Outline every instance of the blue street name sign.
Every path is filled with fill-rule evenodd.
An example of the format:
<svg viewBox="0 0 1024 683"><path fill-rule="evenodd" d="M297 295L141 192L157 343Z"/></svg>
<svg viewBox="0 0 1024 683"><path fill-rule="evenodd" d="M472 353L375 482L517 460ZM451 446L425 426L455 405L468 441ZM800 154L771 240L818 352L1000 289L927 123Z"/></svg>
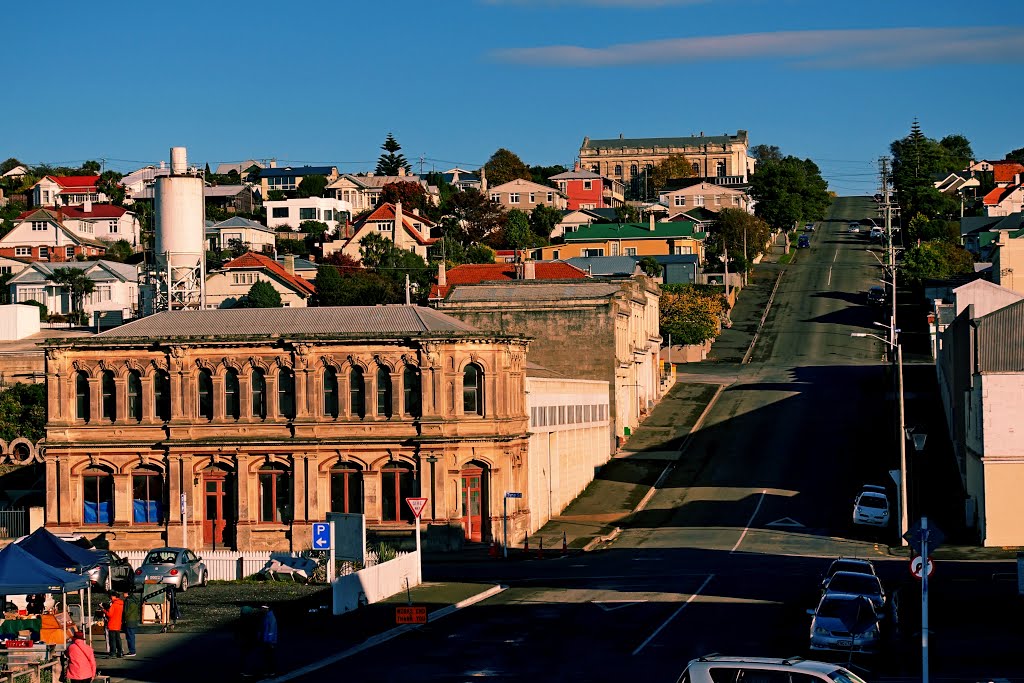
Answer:
<svg viewBox="0 0 1024 683"><path fill-rule="evenodd" d="M508 498L512 498L521 499L523 496L522 492L506 492L505 497Z"/></svg>
<svg viewBox="0 0 1024 683"><path fill-rule="evenodd" d="M315 550L325 550L330 549L331 545L330 540L330 523L312 523L312 545Z"/></svg>

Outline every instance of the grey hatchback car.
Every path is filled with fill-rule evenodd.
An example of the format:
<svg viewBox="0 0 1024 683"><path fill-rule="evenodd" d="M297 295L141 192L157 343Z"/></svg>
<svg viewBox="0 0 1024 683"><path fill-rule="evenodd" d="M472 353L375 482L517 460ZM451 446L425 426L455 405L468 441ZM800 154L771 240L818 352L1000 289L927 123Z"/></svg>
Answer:
<svg viewBox="0 0 1024 683"><path fill-rule="evenodd" d="M135 572L134 582L137 586L147 583L169 584L184 592L191 586L206 586L208 582L208 571L202 559L189 549L177 547L164 547L149 551L143 563Z"/></svg>

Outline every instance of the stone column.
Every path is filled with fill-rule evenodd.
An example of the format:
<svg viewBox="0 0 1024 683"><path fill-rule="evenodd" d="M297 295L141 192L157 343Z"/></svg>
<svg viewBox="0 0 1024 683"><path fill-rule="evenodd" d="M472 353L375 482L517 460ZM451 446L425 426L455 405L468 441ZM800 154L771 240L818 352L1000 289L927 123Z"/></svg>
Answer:
<svg viewBox="0 0 1024 683"><path fill-rule="evenodd" d="M70 457L66 455L57 460L58 489L60 493L58 519L61 524L81 524L83 516L80 497L77 489L72 486L70 467ZM78 477L79 484L82 479Z"/></svg>
<svg viewBox="0 0 1024 683"><path fill-rule="evenodd" d="M390 375L391 383L391 407L393 419L401 419L403 415L403 409L402 400L404 396L404 386L402 383L402 374L404 369L402 365L398 365L395 371L392 371Z"/></svg>
<svg viewBox="0 0 1024 683"><path fill-rule="evenodd" d="M132 483L130 474L115 473L112 475L113 483L113 497L114 501L113 510L113 517L112 521L114 526L123 525L128 525L132 520Z"/></svg>
<svg viewBox="0 0 1024 683"><path fill-rule="evenodd" d="M127 376L119 376L115 375L115 418L114 422L118 424L124 424L128 421L127 398Z"/></svg>
<svg viewBox="0 0 1024 683"><path fill-rule="evenodd" d="M58 487L58 470L59 460L54 456L48 456L44 458L46 482L45 485L47 493L45 509L45 523L53 525L61 522L59 514L61 507L61 498L64 494L64 490Z"/></svg>
<svg viewBox="0 0 1024 683"><path fill-rule="evenodd" d="M212 383L213 422L223 422L226 418L225 383L223 375L212 374Z"/></svg>
<svg viewBox="0 0 1024 683"><path fill-rule="evenodd" d="M239 409L240 421L251 421L253 416L252 409L252 384L250 375L239 373Z"/></svg>
<svg viewBox="0 0 1024 683"><path fill-rule="evenodd" d="M296 419L305 418L309 417L311 412L308 393L309 377L309 371L305 369L297 369L294 372L295 396L295 413Z"/></svg>
<svg viewBox="0 0 1024 683"><path fill-rule="evenodd" d="M88 381L89 386L90 416L90 422L95 423L103 420L102 413L103 407L102 402L101 379L99 375L95 377L90 377Z"/></svg>
<svg viewBox="0 0 1024 683"><path fill-rule="evenodd" d="M351 419L350 371L340 370L337 372L338 384L339 419Z"/></svg>
<svg viewBox="0 0 1024 683"><path fill-rule="evenodd" d="M312 520L319 520L324 519L326 510L321 510L319 497L320 475L320 454L307 454L306 485L307 519Z"/></svg>
<svg viewBox="0 0 1024 683"><path fill-rule="evenodd" d="M276 372L272 372L267 374L265 378L266 392L265 396L267 420L275 420L280 416L279 412L278 397L278 377Z"/></svg>
<svg viewBox="0 0 1024 683"><path fill-rule="evenodd" d="M203 542L201 531L197 537L195 529L202 529L202 520L204 516L204 497L200 496L197 502L197 488L194 482L194 467L195 457L190 454L180 455L181 465L181 481L182 491L186 497L186 507L188 514L186 536L186 547L193 548L202 546Z"/></svg>
<svg viewBox="0 0 1024 683"><path fill-rule="evenodd" d="M154 391L155 379L153 375L142 375L141 380L141 394L142 420L143 424L155 424L159 422L156 416L156 411Z"/></svg>
<svg viewBox="0 0 1024 683"><path fill-rule="evenodd" d="M296 453L292 455L293 469L293 524L302 524L308 519L307 500L307 466L308 456L304 453Z"/></svg>
<svg viewBox="0 0 1024 683"><path fill-rule="evenodd" d="M364 396L365 418L369 420L374 420L378 418L377 414L376 377L376 369L372 369L364 373Z"/></svg>
<svg viewBox="0 0 1024 683"><path fill-rule="evenodd" d="M167 523L167 542L169 546L176 546L182 542L180 507L181 482L182 470L181 455L172 452L168 457L167 478L168 500Z"/></svg>

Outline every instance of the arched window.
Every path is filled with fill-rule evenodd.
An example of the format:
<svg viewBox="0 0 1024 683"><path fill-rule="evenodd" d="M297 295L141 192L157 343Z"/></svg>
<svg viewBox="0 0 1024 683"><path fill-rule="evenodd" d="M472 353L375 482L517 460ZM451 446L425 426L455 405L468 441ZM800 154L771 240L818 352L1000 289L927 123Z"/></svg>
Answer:
<svg viewBox="0 0 1024 683"><path fill-rule="evenodd" d="M403 388L404 396L403 409L404 413L413 417L419 417L421 409L421 397L420 374L418 369L414 366L406 365L403 374Z"/></svg>
<svg viewBox="0 0 1024 683"><path fill-rule="evenodd" d="M127 405L128 419L134 420L139 423L142 419L142 391L141 376L139 372L133 370L128 373L127 378Z"/></svg>
<svg viewBox="0 0 1024 683"><path fill-rule="evenodd" d="M337 373L334 368L329 367L325 369L323 377L323 412L325 416L329 416L333 418L337 418L339 413L338 382Z"/></svg>
<svg viewBox="0 0 1024 683"><path fill-rule="evenodd" d="M699 177L700 175L700 166L698 162L693 162L691 165L694 175Z"/></svg>
<svg viewBox="0 0 1024 683"><path fill-rule="evenodd" d="M225 374L224 382L225 404L225 414L227 418L238 419L240 415L239 381L237 372L233 369L228 369Z"/></svg>
<svg viewBox="0 0 1024 683"><path fill-rule="evenodd" d="M213 392L212 375L210 371L206 369L202 369L199 373L197 381L198 395L198 413L199 417L212 422L213 416Z"/></svg>
<svg viewBox="0 0 1024 683"><path fill-rule="evenodd" d="M266 418L266 402L265 398L266 390L266 384L264 372L260 369L256 368L252 370L251 381L251 405L253 417Z"/></svg>
<svg viewBox="0 0 1024 683"><path fill-rule="evenodd" d="M135 469L132 473L132 490L133 494L132 507L132 519L135 524L158 524L163 522L164 518L163 495L163 476L161 471L155 468L142 466Z"/></svg>
<svg viewBox="0 0 1024 683"><path fill-rule="evenodd" d="M111 524L113 520L113 477L111 472L105 468L92 466L83 471L83 524Z"/></svg>
<svg viewBox="0 0 1024 683"><path fill-rule="evenodd" d="M166 422L170 420L171 416L170 383L169 374L163 370L158 370L154 376L154 401L156 416L162 421Z"/></svg>
<svg viewBox="0 0 1024 683"><path fill-rule="evenodd" d="M76 397L75 410L75 418L87 423L90 421L90 391L88 375L83 371L76 372L75 385L75 393Z"/></svg>
<svg viewBox="0 0 1024 683"><path fill-rule="evenodd" d="M363 479L361 469L350 463L340 462L333 466L330 472L330 483L331 511L341 513L363 513Z"/></svg>
<svg viewBox="0 0 1024 683"><path fill-rule="evenodd" d="M392 390L390 374L388 368L381 366L377 368L376 377L376 414L379 416L384 416L388 418L392 417Z"/></svg>
<svg viewBox="0 0 1024 683"><path fill-rule="evenodd" d="M281 368L278 375L278 411L279 415L288 419L294 419L296 411L295 403L295 379L294 372L287 368Z"/></svg>
<svg viewBox="0 0 1024 683"><path fill-rule="evenodd" d="M102 412L102 417L113 422L116 418L116 386L113 372L108 370L103 372L101 376Z"/></svg>
<svg viewBox="0 0 1024 683"><path fill-rule="evenodd" d="M467 365L464 371L463 386L463 410L464 414L475 414L484 415L483 374L482 368L474 363Z"/></svg>
<svg viewBox="0 0 1024 683"><path fill-rule="evenodd" d="M280 465L265 465L260 468L258 475L260 502L260 522L271 523L288 523L291 519L291 507L290 494L291 476L289 471Z"/></svg>
<svg viewBox="0 0 1024 683"><path fill-rule="evenodd" d="M634 163L630 167L630 178L634 178L638 177L639 173L639 169L638 164Z"/></svg>
<svg viewBox="0 0 1024 683"><path fill-rule="evenodd" d="M381 489L382 521L407 521L411 522L415 519L404 499L414 496L414 480L412 468L405 464L393 461L386 464L381 470Z"/></svg>
<svg viewBox="0 0 1024 683"><path fill-rule="evenodd" d="M365 386L363 373L362 369L357 366L351 369L350 374L350 414L356 417L363 418L365 415Z"/></svg>
<svg viewBox="0 0 1024 683"><path fill-rule="evenodd" d="M613 175L617 177L621 177L622 175L623 166L620 164L615 164L614 169Z"/></svg>

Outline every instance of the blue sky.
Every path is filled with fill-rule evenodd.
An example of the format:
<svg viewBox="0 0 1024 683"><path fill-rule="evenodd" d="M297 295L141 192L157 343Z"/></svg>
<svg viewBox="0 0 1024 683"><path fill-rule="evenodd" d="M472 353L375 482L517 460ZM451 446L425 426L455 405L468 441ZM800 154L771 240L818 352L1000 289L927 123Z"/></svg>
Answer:
<svg viewBox="0 0 1024 683"><path fill-rule="evenodd" d="M212 163L274 157L282 164L335 163L345 172L372 170L385 134L393 132L415 168L478 167L500 146L516 151L528 164L572 164L583 137L650 137L749 131L751 142L779 145L785 153L814 159L840 194L873 193L878 159L918 116L925 135L965 134L979 158L1002 158L1007 151L1024 146L1024 135L1014 116L1024 100L1019 74L1024 57L1024 11L1015 2L924 0L476 0L361 2L357 0L309 0L297 3L217 0L95 5L54 0L43 14L34 3L18 2L4 9L5 103L0 106L0 158L14 156L30 163L77 163L93 157L122 172L167 158L170 145L187 145L191 161Z"/></svg>

